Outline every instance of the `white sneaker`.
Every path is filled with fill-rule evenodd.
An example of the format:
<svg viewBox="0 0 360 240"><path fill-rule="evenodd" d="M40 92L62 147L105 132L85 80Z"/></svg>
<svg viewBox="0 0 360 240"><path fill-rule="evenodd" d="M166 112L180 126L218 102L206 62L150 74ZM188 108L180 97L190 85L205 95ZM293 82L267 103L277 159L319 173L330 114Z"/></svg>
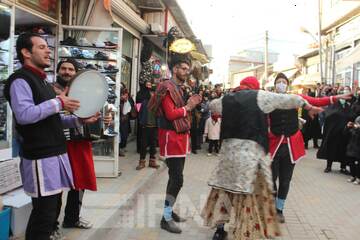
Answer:
<svg viewBox="0 0 360 240"><path fill-rule="evenodd" d="M212 156L212 153L207 153L207 156Z"/></svg>
<svg viewBox="0 0 360 240"><path fill-rule="evenodd" d="M61 229L57 229L57 231L56 229L50 237L50 240L65 240L67 239L60 230Z"/></svg>
<svg viewBox="0 0 360 240"><path fill-rule="evenodd" d="M62 57L71 57L71 53L70 52L67 48L63 47L61 47L59 51L59 55Z"/></svg>
<svg viewBox="0 0 360 240"><path fill-rule="evenodd" d="M356 178L354 177L350 177L352 178L347 179L347 182L351 183L355 182Z"/></svg>
<svg viewBox="0 0 360 240"><path fill-rule="evenodd" d="M84 38L80 38L79 41L78 40L80 46L92 46L92 45L87 39L83 37Z"/></svg>
<svg viewBox="0 0 360 240"><path fill-rule="evenodd" d="M115 137L114 136L118 135L118 133L114 131L111 127L108 127L105 131L104 129L103 135L111 137Z"/></svg>
<svg viewBox="0 0 360 240"><path fill-rule="evenodd" d="M360 185L360 179L358 178L352 183L355 185Z"/></svg>

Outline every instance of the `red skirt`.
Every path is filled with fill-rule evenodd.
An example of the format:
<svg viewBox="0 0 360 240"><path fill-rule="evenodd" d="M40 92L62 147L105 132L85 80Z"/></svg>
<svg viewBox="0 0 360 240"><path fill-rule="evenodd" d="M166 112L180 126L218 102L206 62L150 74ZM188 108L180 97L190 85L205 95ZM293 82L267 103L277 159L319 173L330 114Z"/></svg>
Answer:
<svg viewBox="0 0 360 240"><path fill-rule="evenodd" d="M91 142L86 140L71 140L67 142L67 151L72 169L74 184L76 190L81 190L85 189L95 191L97 190L95 173Z"/></svg>

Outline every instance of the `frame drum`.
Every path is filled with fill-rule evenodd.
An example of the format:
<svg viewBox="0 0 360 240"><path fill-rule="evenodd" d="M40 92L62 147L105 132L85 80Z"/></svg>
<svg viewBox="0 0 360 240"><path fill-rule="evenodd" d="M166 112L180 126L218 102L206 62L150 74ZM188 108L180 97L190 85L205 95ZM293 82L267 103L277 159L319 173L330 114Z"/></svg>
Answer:
<svg viewBox="0 0 360 240"><path fill-rule="evenodd" d="M101 110L107 100L108 96L108 84L104 76L98 72L94 70L84 70L78 72L71 81L69 90L68 95L69 97L80 101L80 108L73 112L77 116L81 118L87 118L92 116Z"/></svg>

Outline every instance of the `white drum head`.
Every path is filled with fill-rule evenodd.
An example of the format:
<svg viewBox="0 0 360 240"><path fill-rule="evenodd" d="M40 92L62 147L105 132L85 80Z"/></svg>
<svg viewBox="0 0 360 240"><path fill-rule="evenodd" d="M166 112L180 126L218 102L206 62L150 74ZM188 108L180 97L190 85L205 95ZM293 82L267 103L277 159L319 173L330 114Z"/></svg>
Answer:
<svg viewBox="0 0 360 240"><path fill-rule="evenodd" d="M101 110L105 103L108 97L108 84L104 76L98 72L94 70L85 70L77 73L74 77L71 83L68 95L69 97L80 101L80 108L73 113L80 118L87 118L93 116L97 112Z"/></svg>

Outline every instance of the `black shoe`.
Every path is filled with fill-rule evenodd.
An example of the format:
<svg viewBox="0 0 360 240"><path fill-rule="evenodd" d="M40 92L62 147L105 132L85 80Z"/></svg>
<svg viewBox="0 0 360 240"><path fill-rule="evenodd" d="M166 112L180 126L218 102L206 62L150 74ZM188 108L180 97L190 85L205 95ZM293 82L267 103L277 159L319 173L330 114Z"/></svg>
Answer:
<svg viewBox="0 0 360 240"><path fill-rule="evenodd" d="M186 219L181 217L175 213L173 211L172 213L172 217L175 222L186 222Z"/></svg>
<svg viewBox="0 0 360 240"><path fill-rule="evenodd" d="M77 46L78 44L76 40L74 39L76 38L69 37L64 40L59 42L63 45Z"/></svg>
<svg viewBox="0 0 360 240"><path fill-rule="evenodd" d="M109 59L107 55L104 53L100 51L98 51L94 56L95 59L104 60L108 60Z"/></svg>
<svg viewBox="0 0 360 240"><path fill-rule="evenodd" d="M179 234L183 231L175 224L174 220L166 221L163 216L163 218L161 220L160 224L161 228L171 233L174 233Z"/></svg>
<svg viewBox="0 0 360 240"><path fill-rule="evenodd" d="M283 214L283 211L282 210L278 210L277 208L277 218L280 223L285 223L285 218Z"/></svg>
<svg viewBox="0 0 360 240"><path fill-rule="evenodd" d="M216 232L215 232L213 237L212 240L225 240L227 236L227 232L223 230L225 229L222 228L221 229L217 229Z"/></svg>
<svg viewBox="0 0 360 240"><path fill-rule="evenodd" d="M326 173L327 173L331 172L331 168L328 168L328 167L323 171Z"/></svg>
<svg viewBox="0 0 360 240"><path fill-rule="evenodd" d="M347 175L348 175L351 173L345 169L340 169L340 173Z"/></svg>

